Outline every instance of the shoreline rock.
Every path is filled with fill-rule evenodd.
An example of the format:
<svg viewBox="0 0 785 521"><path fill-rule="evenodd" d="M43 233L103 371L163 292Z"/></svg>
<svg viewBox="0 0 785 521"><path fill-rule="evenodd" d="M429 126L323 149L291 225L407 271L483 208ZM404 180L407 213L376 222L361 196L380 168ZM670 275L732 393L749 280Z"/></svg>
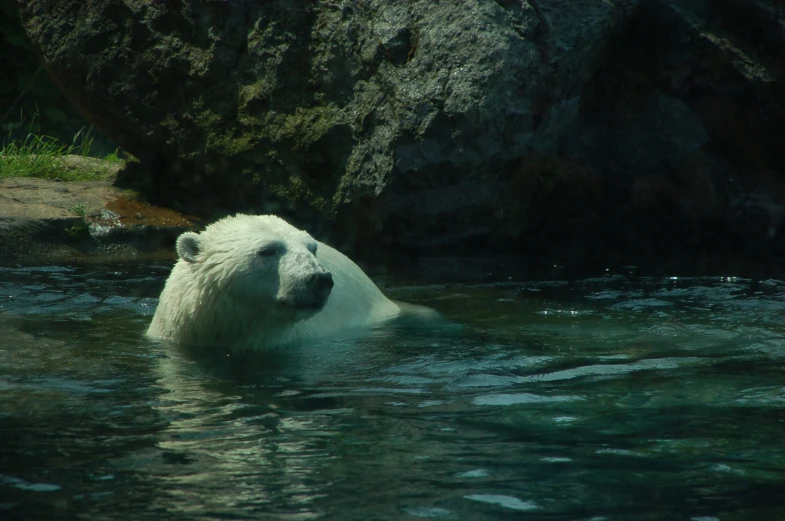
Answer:
<svg viewBox="0 0 785 521"><path fill-rule="evenodd" d="M0 265L18 264L37 265L52 263L111 262L137 260L174 259L173 246L176 236L185 231L196 229L201 221L197 218L137 200L134 193L113 186L112 181L66 182L26 177L0 178Z"/></svg>
<svg viewBox="0 0 785 521"><path fill-rule="evenodd" d="M134 194L113 186L111 181L63 182L32 178L0 178L0 267L21 264L26 266L101 263L146 262L172 262L177 258L174 249L175 238L182 232L197 229L206 224L198 218L136 200ZM566 247L562 255L551 252L538 256L479 252L475 255L449 256L434 254L400 254L385 258L363 255L355 259L375 276L411 277L423 280L460 283L471 282L500 282L531 279L567 279L612 274L657 276L692 275L726 275L768 277L782 272L782 263L755 252L697 253L693 257L677 252L664 252L658 257L635 256L625 252L606 250L600 255L587 255L583 249L580 263L569 257L575 254ZM79 205L84 208L84 216L74 214L74 208Z"/></svg>

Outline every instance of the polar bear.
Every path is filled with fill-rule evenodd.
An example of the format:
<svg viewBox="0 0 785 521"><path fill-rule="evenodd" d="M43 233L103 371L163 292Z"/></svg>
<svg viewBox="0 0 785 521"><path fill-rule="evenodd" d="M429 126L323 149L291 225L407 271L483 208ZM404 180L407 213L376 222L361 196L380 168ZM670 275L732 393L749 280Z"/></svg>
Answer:
<svg viewBox="0 0 785 521"><path fill-rule="evenodd" d="M178 237L176 247L179 258L167 281L147 335L186 345L227 347L232 350L260 350L329 337L348 331L380 324L401 314L402 305L426 315L436 313L426 308L396 303L388 299L354 262L338 251L313 239L307 232L299 230L277 216L237 214L217 221L200 233L186 232Z"/></svg>

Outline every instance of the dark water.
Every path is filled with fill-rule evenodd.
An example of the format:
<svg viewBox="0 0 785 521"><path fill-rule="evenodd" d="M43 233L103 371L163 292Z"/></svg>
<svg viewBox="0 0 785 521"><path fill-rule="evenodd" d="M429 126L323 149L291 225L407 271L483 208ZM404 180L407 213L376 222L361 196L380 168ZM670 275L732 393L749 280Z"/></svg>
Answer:
<svg viewBox="0 0 785 521"><path fill-rule="evenodd" d="M645 519L726 520L785 519L785 282L726 278L650 279L615 277L568 282L392 287L386 291L395 298L433 306L456 324L427 328L404 324L379 330L366 339L309 346L261 360L238 360L227 357L200 358L143 339L168 267L0 269L0 519L178 519L485 520L508 519L585 520Z"/></svg>

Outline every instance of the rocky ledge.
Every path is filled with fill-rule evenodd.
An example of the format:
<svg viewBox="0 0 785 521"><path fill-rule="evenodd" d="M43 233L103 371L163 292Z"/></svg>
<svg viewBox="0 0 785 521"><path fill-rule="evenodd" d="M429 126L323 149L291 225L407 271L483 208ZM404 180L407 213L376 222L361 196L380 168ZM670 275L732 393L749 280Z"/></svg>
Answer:
<svg viewBox="0 0 785 521"><path fill-rule="evenodd" d="M71 182L24 177L0 178L0 264L24 263L28 264L156 259L173 258L173 245L177 234L199 227L199 219L165 208L151 205L138 199L137 193L115 187L111 178L105 181ZM114 175L120 170L119 166L97 165L114 169Z"/></svg>

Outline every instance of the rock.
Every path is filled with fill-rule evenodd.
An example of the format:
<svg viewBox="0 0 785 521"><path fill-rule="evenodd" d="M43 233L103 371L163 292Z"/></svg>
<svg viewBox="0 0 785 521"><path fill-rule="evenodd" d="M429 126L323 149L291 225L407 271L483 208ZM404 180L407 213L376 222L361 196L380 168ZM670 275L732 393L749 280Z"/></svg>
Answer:
<svg viewBox="0 0 785 521"><path fill-rule="evenodd" d="M364 236L356 224L357 214L377 220L366 227L375 235L401 230L394 242L415 234L426 243L451 244L463 240L468 223L481 229L500 227L491 210L504 190L507 176L524 156L541 114L556 102L576 95L593 70L611 35L630 15L639 0L576 3L570 0L474 0L458 3L365 1L269 2L141 1L99 0L85 4L25 1L20 10L30 38L39 46L47 70L83 115L142 161L123 181L148 183L142 187L162 201L207 215L218 209L292 213L301 226L341 229L340 236ZM434 204L461 193L455 202Z"/></svg>
<svg viewBox="0 0 785 521"><path fill-rule="evenodd" d="M78 171L96 173L102 178L114 180L122 169L126 166L124 161L111 162L94 157L82 156L80 155L68 154L55 159L61 167L68 171Z"/></svg>
<svg viewBox="0 0 785 521"><path fill-rule="evenodd" d="M754 239L763 238L770 240L776 237L785 221L785 207L773 201L763 194L746 194L732 199L730 208L731 212L729 215L731 228L739 233L744 237Z"/></svg>
<svg viewBox="0 0 785 521"><path fill-rule="evenodd" d="M111 185L111 181L75 182L62 182L33 178L0 178L0 264L18 263L35 264L51 262L74 262L90 260L119 260L172 257L171 246L178 234L199 226L199 221L169 209L156 207L137 200L134 195Z"/></svg>
<svg viewBox="0 0 785 521"><path fill-rule="evenodd" d="M673 0L643 2L623 30L609 43L594 75L574 97L555 103L544 115L529 145L547 158L557 174L567 164L584 166L585 175L563 183L564 176L547 174L549 162L540 160L536 176L557 181L536 185L551 200L573 201L572 210L550 204L538 217L543 225L538 236L565 236L551 251L562 258L574 249L588 255L600 248L608 258L621 251L626 258L657 259L679 253L693 257L697 251L728 252L743 247L756 256L782 256L785 244L777 238L782 223L781 209L785 203L785 157L780 151L785 138L785 83L782 70L785 62L785 5L765 0L742 2L732 0ZM592 175L599 175L601 188L581 201L569 194L590 182ZM570 223L571 214L585 214L590 223Z"/></svg>
<svg viewBox="0 0 785 521"><path fill-rule="evenodd" d="M777 208L785 206L785 156L780 151L785 138L785 6L774 0L612 0L592 3L561 0L380 1L248 2L97 0L88 3L22 2L21 13L27 32L40 50L48 71L86 118L142 161L121 175L120 182L135 186L157 201L206 216L229 211L278 212L349 253L384 258L389 251L411 254L486 251L535 253L546 261L579 263L608 259L672 257L680 252L733 250L740 235L764 244L767 252L784 252L778 230L738 224L739 202L763 192L768 202L752 204L778 224Z"/></svg>

